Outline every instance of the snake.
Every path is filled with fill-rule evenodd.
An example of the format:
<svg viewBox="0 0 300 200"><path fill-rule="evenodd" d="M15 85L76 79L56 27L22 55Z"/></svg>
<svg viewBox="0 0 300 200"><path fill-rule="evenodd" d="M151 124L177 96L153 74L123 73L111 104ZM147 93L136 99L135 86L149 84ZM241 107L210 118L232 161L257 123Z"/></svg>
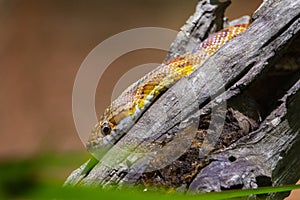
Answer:
<svg viewBox="0 0 300 200"><path fill-rule="evenodd" d="M188 76L198 68L211 56L226 43L246 30L249 24L238 24L225 28L218 32L212 34L197 46L194 50L189 53L184 54L163 63L131 85L105 109L104 113L100 117L98 122L92 130L88 141L86 145L88 151L95 155L96 150L109 149L121 139L132 127L148 108L154 103L156 99L179 80L184 77Z"/></svg>

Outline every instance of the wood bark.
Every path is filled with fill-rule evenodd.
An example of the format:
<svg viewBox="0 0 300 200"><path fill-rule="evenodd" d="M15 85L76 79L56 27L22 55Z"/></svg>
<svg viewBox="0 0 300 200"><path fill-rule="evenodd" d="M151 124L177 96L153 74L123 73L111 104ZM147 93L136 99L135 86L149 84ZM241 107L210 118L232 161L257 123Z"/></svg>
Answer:
<svg viewBox="0 0 300 200"><path fill-rule="evenodd" d="M300 3L293 0L266 0L252 16L253 21L250 27L241 35L235 38L226 44L212 56L197 70L188 77L181 80L165 92L145 113L133 127L104 157L91 171L83 171L85 164L71 174L66 183L74 185L78 184L97 185L101 186L131 184L142 184L146 187L151 186L161 186L174 188L180 191L201 192L219 191L235 188L256 188L262 186L293 184L300 178L300 156L299 122L300 116L299 93L300 83L300 52L299 48L300 40L299 36L300 22ZM216 1L200 0L194 13L182 28L171 47L166 60L173 58L192 49L211 33L221 29L224 24L223 15L225 8L229 5L229 1ZM282 199L287 193L267 196L273 199ZM239 23L249 20L245 17L231 23Z"/></svg>

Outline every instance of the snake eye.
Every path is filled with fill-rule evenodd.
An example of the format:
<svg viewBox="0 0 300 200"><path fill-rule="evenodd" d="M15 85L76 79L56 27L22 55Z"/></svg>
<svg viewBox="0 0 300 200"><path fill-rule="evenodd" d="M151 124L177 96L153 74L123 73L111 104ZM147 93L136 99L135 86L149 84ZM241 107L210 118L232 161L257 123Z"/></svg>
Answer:
<svg viewBox="0 0 300 200"><path fill-rule="evenodd" d="M104 122L101 127L101 131L103 135L108 135L110 133L111 129L110 124L108 122Z"/></svg>
<svg viewBox="0 0 300 200"><path fill-rule="evenodd" d="M103 127L102 132L104 135L108 135L110 131L110 127Z"/></svg>

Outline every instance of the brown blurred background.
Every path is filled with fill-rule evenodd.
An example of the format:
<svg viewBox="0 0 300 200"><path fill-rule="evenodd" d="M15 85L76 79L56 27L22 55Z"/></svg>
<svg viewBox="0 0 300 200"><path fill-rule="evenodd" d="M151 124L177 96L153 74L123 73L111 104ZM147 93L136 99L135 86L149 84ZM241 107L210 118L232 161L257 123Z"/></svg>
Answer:
<svg viewBox="0 0 300 200"><path fill-rule="evenodd" d="M129 0L125 1L119 0L46 0L42 1L36 0L0 0L0 64L1 68L0 77L0 161L25 158L44 152L54 152L58 153L79 151L84 153L85 149L76 132L72 115L72 88L76 74L83 60L92 49L102 41L115 34L133 28L149 26L162 27L178 30L194 11L197 0L166 0L162 1L156 0ZM101 113L109 103L113 86L125 71L139 64L151 62L161 62L167 52L149 50L132 52L122 57L114 62L99 83L96 101L97 112ZM249 16L258 7L262 0L232 0L232 5L227 9L226 16L232 19L248 14Z"/></svg>

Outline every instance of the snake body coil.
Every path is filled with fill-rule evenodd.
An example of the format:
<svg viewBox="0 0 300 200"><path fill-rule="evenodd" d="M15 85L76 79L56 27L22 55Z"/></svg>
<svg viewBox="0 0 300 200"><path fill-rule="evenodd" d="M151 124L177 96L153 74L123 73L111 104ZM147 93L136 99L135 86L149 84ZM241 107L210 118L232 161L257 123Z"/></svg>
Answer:
<svg viewBox="0 0 300 200"><path fill-rule="evenodd" d="M226 28L210 36L199 45L192 53L183 55L162 64L152 71L130 86L115 100L111 104L105 111L94 128L87 144L88 150L92 153L99 149L108 148L115 144L132 126L136 121L154 101L157 97L181 78L189 75L222 46L234 37L243 32L247 29L248 24L241 24Z"/></svg>

